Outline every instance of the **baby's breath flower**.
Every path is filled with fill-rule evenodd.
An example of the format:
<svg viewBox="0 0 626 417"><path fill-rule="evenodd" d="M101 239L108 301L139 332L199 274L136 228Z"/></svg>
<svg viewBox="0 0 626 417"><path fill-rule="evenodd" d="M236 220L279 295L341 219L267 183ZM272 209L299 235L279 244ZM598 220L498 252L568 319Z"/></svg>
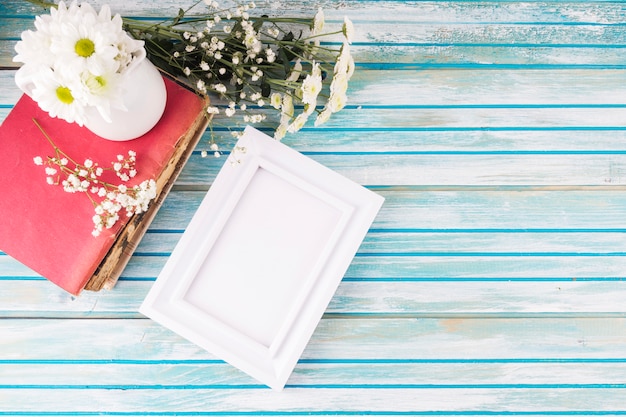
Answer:
<svg viewBox="0 0 626 417"><path fill-rule="evenodd" d="M196 86L198 90L199 91L204 94L206 94L207 90L206 88L206 84L204 80L198 80Z"/></svg>
<svg viewBox="0 0 626 417"><path fill-rule="evenodd" d="M266 116L262 114L251 115L251 123L257 124L255 123L260 123L264 120Z"/></svg>
<svg viewBox="0 0 626 417"><path fill-rule="evenodd" d="M119 212L124 209L127 216L146 211L150 202L156 197L156 183L153 179L145 180L139 184L131 187L123 183L117 185L99 178L104 170L90 158L85 159L83 164L78 163L68 157L60 157L63 153L36 121L34 121L51 145L55 153L55 157L49 157L45 164L46 182L51 185L60 184L67 193L84 193L94 205L94 213L93 219L94 228L91 233L95 236L99 236L103 230L113 227L119 219ZM116 160L111 163L111 169L124 182L138 174L135 167L136 159L136 153L131 150L126 157L117 154ZM38 165L44 165L43 158L35 156L34 163ZM62 181L56 181L51 175L65 176Z"/></svg>
<svg viewBox="0 0 626 417"><path fill-rule="evenodd" d="M238 103L220 111L216 106L207 107L207 114L235 119L231 123L258 123L266 121L278 122L276 137L280 139L285 133L299 131L310 116L317 112L316 124L325 121L330 114L342 109L347 101L348 82L355 68L349 45L354 40L354 25L346 16L339 31L324 35L325 18L323 9L318 8L312 19L264 16L260 19L251 17L250 13L257 5L241 3L221 9L211 0L203 0L198 5L206 4L208 8L205 13L187 11L147 30L145 25L128 20L126 27L137 38L151 41L146 43L148 55L167 58L159 61L165 71L185 81L200 94L217 94L222 101ZM277 112L277 116L255 114L251 106L265 107L267 102ZM324 36L343 34L344 41L341 47L332 46L332 42L324 42ZM322 95L327 100L323 111L316 110L318 100ZM160 49L164 45L173 45L169 51ZM295 113L295 108L305 108L300 114ZM220 117L213 117L211 123L218 122Z"/></svg>

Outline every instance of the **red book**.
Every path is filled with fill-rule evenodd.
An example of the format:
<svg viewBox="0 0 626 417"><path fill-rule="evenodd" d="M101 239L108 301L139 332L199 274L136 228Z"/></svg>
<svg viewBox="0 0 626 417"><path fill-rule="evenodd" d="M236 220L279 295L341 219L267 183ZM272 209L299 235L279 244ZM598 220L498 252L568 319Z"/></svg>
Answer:
<svg viewBox="0 0 626 417"><path fill-rule="evenodd" d="M45 160L47 156L54 156L54 149L33 121L34 117L58 147L80 164L88 157L101 166L110 166L119 154L126 156L129 150L136 151L137 176L126 184L134 185L151 178L157 180L160 189L163 185L162 174L176 152L177 146L203 113L205 102L194 93L166 78L167 100L166 109L159 123L149 132L137 139L119 142L102 139L85 128L51 117L27 96L23 95L0 127L0 250L19 261L72 294L79 294L115 243L118 235L130 218L121 212L120 219L113 228L104 230L97 238L92 235L94 210L93 204L84 193L68 193L59 185L48 185L44 167L35 165L33 158L39 156ZM115 185L122 183L111 171L109 177Z"/></svg>

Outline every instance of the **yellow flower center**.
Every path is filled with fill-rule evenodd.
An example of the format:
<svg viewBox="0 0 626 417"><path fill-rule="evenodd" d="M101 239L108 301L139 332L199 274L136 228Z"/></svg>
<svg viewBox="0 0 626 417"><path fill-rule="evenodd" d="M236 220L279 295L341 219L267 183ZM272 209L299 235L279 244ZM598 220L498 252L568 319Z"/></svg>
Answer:
<svg viewBox="0 0 626 417"><path fill-rule="evenodd" d="M85 84L89 90L93 94L102 94L106 89L108 82L105 76L94 76L92 75L84 80Z"/></svg>
<svg viewBox="0 0 626 417"><path fill-rule="evenodd" d="M82 57L86 58L91 56L95 51L95 44L90 39L84 38L77 41L75 45L75 50L76 54Z"/></svg>
<svg viewBox="0 0 626 417"><path fill-rule="evenodd" d="M61 86L59 86L56 90L56 94L58 99L63 103L68 105L72 103L74 100L74 98L69 88Z"/></svg>

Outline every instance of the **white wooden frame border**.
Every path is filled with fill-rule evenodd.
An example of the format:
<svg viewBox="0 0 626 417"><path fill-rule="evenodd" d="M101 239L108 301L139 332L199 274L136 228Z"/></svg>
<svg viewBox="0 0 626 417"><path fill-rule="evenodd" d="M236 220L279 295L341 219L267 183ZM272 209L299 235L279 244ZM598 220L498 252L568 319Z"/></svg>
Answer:
<svg viewBox="0 0 626 417"><path fill-rule="evenodd" d="M139 311L242 370L277 391L283 388L383 202L383 198L249 126L218 175L142 305ZM292 255L274 264L266 258L278 255L271 249L277 247ZM255 289L246 298L248 287ZM259 264L261 273L252 268ZM283 212L285 206L295 208ZM242 254L236 252L241 246Z"/></svg>

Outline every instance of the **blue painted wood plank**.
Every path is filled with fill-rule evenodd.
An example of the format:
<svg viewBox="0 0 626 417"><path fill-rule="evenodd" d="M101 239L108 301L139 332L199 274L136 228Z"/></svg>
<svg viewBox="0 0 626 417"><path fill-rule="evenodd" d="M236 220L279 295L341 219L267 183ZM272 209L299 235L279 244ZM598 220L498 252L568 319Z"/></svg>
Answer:
<svg viewBox="0 0 626 417"><path fill-rule="evenodd" d="M325 3L328 28L339 27L345 13L360 28L352 48L358 64L348 108L322 129L307 128L284 142L383 194L387 200L299 363L285 394L270 393L245 375L160 326L141 318L136 310L225 159L202 159L197 151L114 291L70 297L5 255L0 255L0 415L145 415L410 415L535 416L626 415L624 364L626 292L623 279L626 272L624 170L626 159L626 58L626 12L623 1L403 1L351 0ZM0 3L0 66L12 66L13 43L39 10L19 0ZM180 1L110 1L113 9L129 15L155 18L180 7ZM13 70L0 71L0 121L21 95L12 82ZM259 1L260 11L313 14L318 3L286 0L279 2ZM234 142L223 129L216 132L225 152Z"/></svg>

